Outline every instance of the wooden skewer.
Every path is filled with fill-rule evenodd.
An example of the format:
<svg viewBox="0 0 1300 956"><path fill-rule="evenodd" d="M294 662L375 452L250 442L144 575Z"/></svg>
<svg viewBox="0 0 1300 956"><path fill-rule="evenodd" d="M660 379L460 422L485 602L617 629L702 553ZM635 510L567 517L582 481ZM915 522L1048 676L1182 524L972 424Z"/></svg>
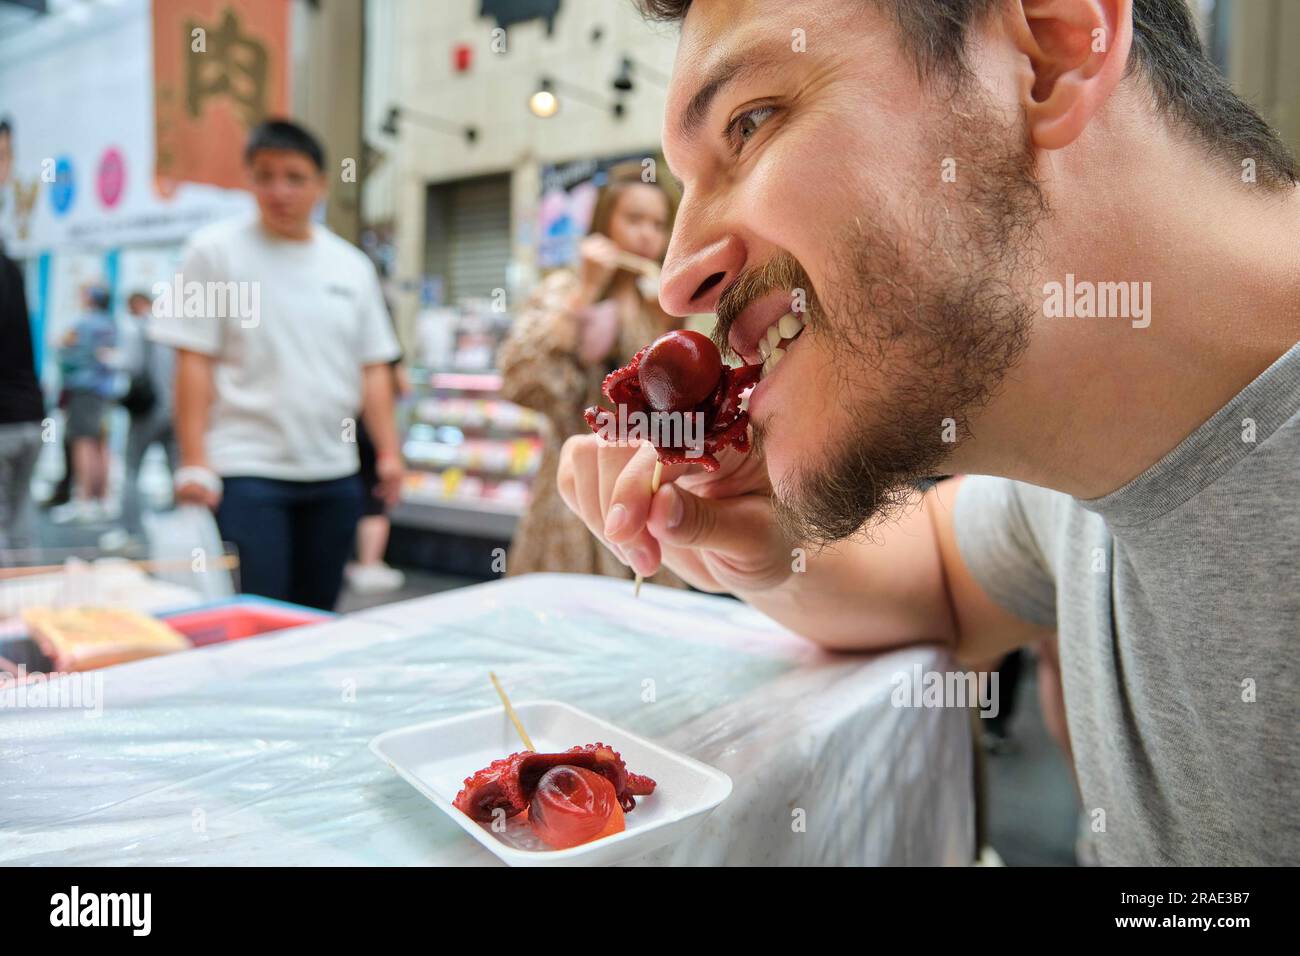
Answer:
<svg viewBox="0 0 1300 956"><path fill-rule="evenodd" d="M658 263L640 256L624 251L619 251L616 257L617 264L622 268L651 277L658 276L661 270Z"/></svg>
<svg viewBox="0 0 1300 956"><path fill-rule="evenodd" d="M656 494L659 489L661 481L663 466L662 460L657 460L652 478L651 487L651 493L652 497ZM635 577L634 596L638 598L643 581L643 575L638 572Z"/></svg>
<svg viewBox="0 0 1300 956"><path fill-rule="evenodd" d="M507 715L513 724L528 751L536 752L536 748L524 728L507 695L494 672L489 671L489 676L503 704Z"/></svg>

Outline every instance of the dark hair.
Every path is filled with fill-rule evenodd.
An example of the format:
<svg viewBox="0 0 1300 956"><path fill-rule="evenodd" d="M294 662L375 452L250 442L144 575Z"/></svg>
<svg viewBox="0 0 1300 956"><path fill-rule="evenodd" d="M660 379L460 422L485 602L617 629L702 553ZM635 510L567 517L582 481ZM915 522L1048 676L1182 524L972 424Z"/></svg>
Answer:
<svg viewBox="0 0 1300 956"><path fill-rule="evenodd" d="M0 119L0 134L12 136L12 126L8 118Z"/></svg>
<svg viewBox="0 0 1300 956"><path fill-rule="evenodd" d="M143 300L152 304L153 296L148 292L137 289L129 294L127 298L128 305L138 300Z"/></svg>
<svg viewBox="0 0 1300 956"><path fill-rule="evenodd" d="M659 190L666 197L668 226L670 234L676 211L677 200L673 192L657 179L646 181L643 176L643 167L640 162L633 161L616 164L607 170L605 183L599 188L588 232L608 236L610 223L619 198L631 186L643 184Z"/></svg>
<svg viewBox="0 0 1300 956"><path fill-rule="evenodd" d="M97 284L90 284L84 289L89 308L93 311L106 312L110 310L111 304L111 297L110 290L105 286Z"/></svg>
<svg viewBox="0 0 1300 956"><path fill-rule="evenodd" d="M1171 116L1213 152L1236 163L1248 158L1255 159L1258 182L1274 186L1294 185L1300 177L1300 169L1288 148L1257 112L1233 92L1226 80L1206 55L1185 0L1133 0L1134 37L1128 67L1129 74L1140 70L1152 89L1158 110ZM873 0L894 17L905 46L923 77L938 72L958 81L967 74L964 52L968 28L992 11L1000 0ZM645 17L668 22L684 18L693 0L635 0Z"/></svg>
<svg viewBox="0 0 1300 956"><path fill-rule="evenodd" d="M291 151L305 155L311 160L318 170L323 172L325 167L325 158L323 148L315 136L303 127L290 121L277 119L265 121L250 131L244 152L245 163L251 163L256 153L260 150L266 149Z"/></svg>

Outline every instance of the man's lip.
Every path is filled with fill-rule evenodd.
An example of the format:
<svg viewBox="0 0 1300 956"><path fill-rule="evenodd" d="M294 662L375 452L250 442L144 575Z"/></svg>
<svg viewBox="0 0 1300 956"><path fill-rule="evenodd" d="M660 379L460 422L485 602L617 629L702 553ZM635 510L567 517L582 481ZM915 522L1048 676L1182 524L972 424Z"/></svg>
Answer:
<svg viewBox="0 0 1300 956"><path fill-rule="evenodd" d="M775 290L749 303L734 322L728 334L728 343L733 351L747 364L761 363L762 359L758 352L759 341L769 327L790 311L791 299L789 290Z"/></svg>

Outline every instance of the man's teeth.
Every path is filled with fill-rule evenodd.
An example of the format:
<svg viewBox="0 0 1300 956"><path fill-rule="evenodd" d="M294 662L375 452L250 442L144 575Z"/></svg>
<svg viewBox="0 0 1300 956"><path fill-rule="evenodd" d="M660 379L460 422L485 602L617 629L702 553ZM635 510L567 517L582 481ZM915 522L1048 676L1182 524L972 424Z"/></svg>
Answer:
<svg viewBox="0 0 1300 956"><path fill-rule="evenodd" d="M793 313L787 313L767 329L765 336L759 340L758 351L763 362L761 376L765 377L773 371L786 354L786 349L781 347L781 342L795 339L803 330L805 323L801 317Z"/></svg>

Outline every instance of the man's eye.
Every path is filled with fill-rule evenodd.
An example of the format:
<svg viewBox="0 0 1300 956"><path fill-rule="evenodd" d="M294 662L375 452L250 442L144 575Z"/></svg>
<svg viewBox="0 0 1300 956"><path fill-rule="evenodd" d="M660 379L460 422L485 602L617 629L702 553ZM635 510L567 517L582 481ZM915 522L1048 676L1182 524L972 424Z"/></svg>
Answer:
<svg viewBox="0 0 1300 956"><path fill-rule="evenodd" d="M733 148L738 152L743 146L771 116L775 112L775 108L770 106L762 106L743 112L733 120L728 131L728 137Z"/></svg>

